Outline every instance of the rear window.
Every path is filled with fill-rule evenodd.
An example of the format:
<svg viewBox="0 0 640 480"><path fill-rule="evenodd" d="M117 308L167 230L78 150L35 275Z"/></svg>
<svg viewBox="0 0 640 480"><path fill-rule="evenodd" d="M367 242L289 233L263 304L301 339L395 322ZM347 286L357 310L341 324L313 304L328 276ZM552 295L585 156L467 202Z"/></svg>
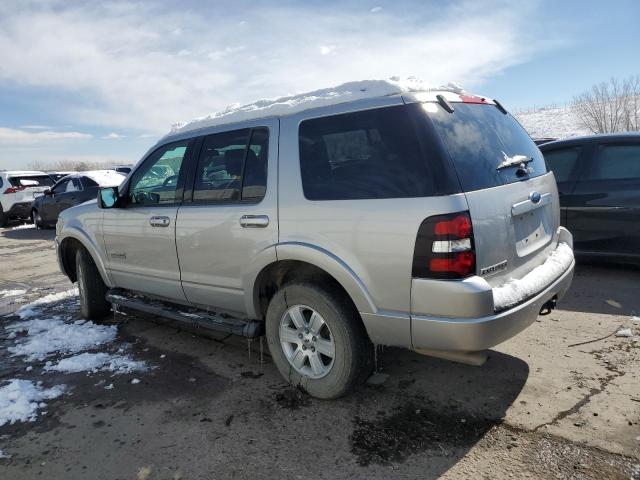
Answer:
<svg viewBox="0 0 640 480"><path fill-rule="evenodd" d="M8 179L12 186L17 188L24 186L19 182L22 180L37 181L39 185L33 185L33 187L44 186L52 186L54 183L53 179L46 175L41 176L13 176Z"/></svg>
<svg viewBox="0 0 640 480"><path fill-rule="evenodd" d="M301 122L299 130L299 146L302 181L305 198L312 200L334 200L400 198L429 196L434 194L433 179L424 150L421 145L417 131L411 116L404 106L394 106L312 119Z"/></svg>
<svg viewBox="0 0 640 480"><path fill-rule="evenodd" d="M527 133L510 114L503 114L494 104L475 104L453 103L454 113L449 113L436 103L425 104L425 108L436 129L449 153L463 190L468 191L483 189L502 185L545 174L546 168L542 154ZM504 162L506 158L512 159L520 155L532 158L528 165L530 173L522 178L516 175L517 167L511 167L498 170L497 167Z"/></svg>

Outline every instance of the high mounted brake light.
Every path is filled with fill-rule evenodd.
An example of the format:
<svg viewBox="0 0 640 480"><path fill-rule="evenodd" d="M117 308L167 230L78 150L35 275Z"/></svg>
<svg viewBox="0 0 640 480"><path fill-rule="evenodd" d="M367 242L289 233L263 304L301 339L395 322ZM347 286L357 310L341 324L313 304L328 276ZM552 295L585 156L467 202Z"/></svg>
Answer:
<svg viewBox="0 0 640 480"><path fill-rule="evenodd" d="M455 279L464 278L475 273L475 258L472 223L469 213L465 211L451 214L430 217L423 221L419 228L414 253L412 275L416 278Z"/></svg>

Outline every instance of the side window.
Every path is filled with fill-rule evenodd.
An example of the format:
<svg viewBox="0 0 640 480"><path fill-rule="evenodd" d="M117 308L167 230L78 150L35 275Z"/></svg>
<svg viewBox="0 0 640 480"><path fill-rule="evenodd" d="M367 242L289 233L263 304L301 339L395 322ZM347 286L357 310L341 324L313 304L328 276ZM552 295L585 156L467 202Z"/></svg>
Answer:
<svg viewBox="0 0 640 480"><path fill-rule="evenodd" d="M268 130L263 128L257 128L252 130L246 129L209 135L204 140L196 172L193 197L193 201L222 202L228 202L245 200L258 201L265 195L266 187L268 144Z"/></svg>
<svg viewBox="0 0 640 480"><path fill-rule="evenodd" d="M434 195L433 181L414 126L410 116L403 106L382 108L303 121L299 130L299 148L302 180L305 197L310 200L334 200L419 197Z"/></svg>
<svg viewBox="0 0 640 480"><path fill-rule="evenodd" d="M0 177L0 188L2 188L3 184L3 179L4 178Z"/></svg>
<svg viewBox="0 0 640 480"><path fill-rule="evenodd" d="M64 180L59 183L52 189L53 193L58 194L63 193L67 190L68 186L71 182L71 179L67 179L69 180Z"/></svg>
<svg viewBox="0 0 640 480"><path fill-rule="evenodd" d="M83 178L82 176L82 183L84 188L88 188L97 187L99 186L97 182L96 182L92 179L88 177L84 176Z"/></svg>
<svg viewBox="0 0 640 480"><path fill-rule="evenodd" d="M184 140L166 145L153 152L139 169L133 175L129 189L128 202L132 205L152 205L173 204L181 200L178 196L178 180L182 169L184 157L190 140Z"/></svg>
<svg viewBox="0 0 640 480"><path fill-rule="evenodd" d="M67 188L66 186L65 192L68 193L80 191L82 190L82 186L79 178L73 177L67 184Z"/></svg>
<svg viewBox="0 0 640 480"><path fill-rule="evenodd" d="M589 172L588 179L593 180L637 179L640 179L640 145L599 145L591 172Z"/></svg>
<svg viewBox="0 0 640 480"><path fill-rule="evenodd" d="M557 182L565 182L571 180L570 176L575 166L581 151L581 147L575 147L573 148L565 148L544 152L544 157L549 169L553 171Z"/></svg>

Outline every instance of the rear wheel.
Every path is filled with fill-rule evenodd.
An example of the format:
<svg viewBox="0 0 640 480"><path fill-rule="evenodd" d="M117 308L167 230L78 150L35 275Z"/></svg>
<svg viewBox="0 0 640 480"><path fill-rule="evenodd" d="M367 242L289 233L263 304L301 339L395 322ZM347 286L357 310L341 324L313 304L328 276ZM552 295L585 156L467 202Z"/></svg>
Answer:
<svg viewBox="0 0 640 480"><path fill-rule="evenodd" d="M329 289L308 283L293 283L285 286L276 293L269 304L266 320L266 336L272 357L281 374L293 385L302 387L311 395L318 398L329 399L340 397L356 384L365 380L373 367L373 348L356 310L342 292L336 289Z"/></svg>
<svg viewBox="0 0 640 480"><path fill-rule="evenodd" d="M33 209L31 215L31 219L36 229L43 229L44 227L41 216L37 209Z"/></svg>
<svg viewBox="0 0 640 480"><path fill-rule="evenodd" d="M105 298L108 288L104 283L96 266L88 252L83 248L79 248L76 254L76 272L78 283L81 311L82 318L88 319L99 320L107 316L110 311L110 304Z"/></svg>

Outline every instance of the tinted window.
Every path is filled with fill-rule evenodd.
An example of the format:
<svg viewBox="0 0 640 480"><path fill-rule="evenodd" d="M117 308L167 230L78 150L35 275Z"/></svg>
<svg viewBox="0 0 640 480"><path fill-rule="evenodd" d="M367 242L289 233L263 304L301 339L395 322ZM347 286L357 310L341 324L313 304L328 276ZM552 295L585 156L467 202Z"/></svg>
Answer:
<svg viewBox="0 0 640 480"><path fill-rule="evenodd" d="M65 192L69 193L72 192L76 192L82 190L82 187L79 179L75 177L68 182L66 187Z"/></svg>
<svg viewBox="0 0 640 480"><path fill-rule="evenodd" d="M433 195L432 179L411 117L404 105L338 115L302 121L299 131L299 149L302 180L305 197L311 200L332 200L419 197Z"/></svg>
<svg viewBox="0 0 640 480"><path fill-rule="evenodd" d="M544 157L550 170L553 171L557 182L565 182L570 180L570 175L574 168L580 154L581 148L579 147L573 147L547 151L544 153Z"/></svg>
<svg viewBox="0 0 640 480"><path fill-rule="evenodd" d="M268 163L268 129L253 129L245 162L242 192L241 196L242 200L249 200L258 201L263 198L266 192L267 169Z"/></svg>
<svg viewBox="0 0 640 480"><path fill-rule="evenodd" d="M82 177L82 182L85 188L97 187L99 186L97 182L90 178L85 176L86 177Z"/></svg>
<svg viewBox="0 0 640 480"><path fill-rule="evenodd" d="M546 168L542 154L526 132L511 115L502 113L494 104L475 104L453 103L454 113L449 113L436 103L427 103L424 107L448 150L463 190L469 191L487 188L514 182L546 173ZM528 165L532 170L529 174L522 177L516 176L517 166L497 170L498 166L505 161L505 157L513 158L518 154L534 159Z"/></svg>
<svg viewBox="0 0 640 480"><path fill-rule="evenodd" d="M196 173L193 197L194 201L231 201L240 199L242 169L250 133L249 129L235 131L209 135L204 139Z"/></svg>
<svg viewBox="0 0 640 480"><path fill-rule="evenodd" d="M57 193L56 194L65 192L68 186L71 182L71 179L66 179L68 180L63 180L55 185L56 186L52 189L53 193Z"/></svg>
<svg viewBox="0 0 640 480"><path fill-rule="evenodd" d="M33 185L34 187L41 186L53 186L54 182L47 174L42 176L13 176L8 178L10 184L14 187L22 187L21 180L36 181L39 185Z"/></svg>
<svg viewBox="0 0 640 480"><path fill-rule="evenodd" d="M172 204L181 200L177 186L189 140L184 140L161 147L150 155L139 169L133 175L129 192L129 203L134 204L150 205L157 204Z"/></svg>
<svg viewBox="0 0 640 480"><path fill-rule="evenodd" d="M599 146L595 161L588 179L596 180L617 179L640 179L640 145L603 145Z"/></svg>

